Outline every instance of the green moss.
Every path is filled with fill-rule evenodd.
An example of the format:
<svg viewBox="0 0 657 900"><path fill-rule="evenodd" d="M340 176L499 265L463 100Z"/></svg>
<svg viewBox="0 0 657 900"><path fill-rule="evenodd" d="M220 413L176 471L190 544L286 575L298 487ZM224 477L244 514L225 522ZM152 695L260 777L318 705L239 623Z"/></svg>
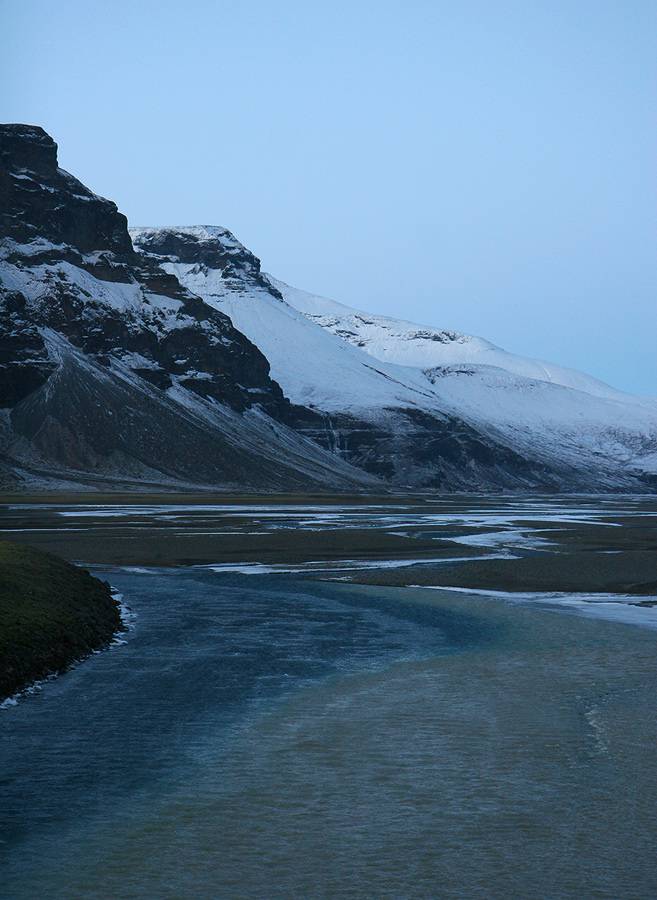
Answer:
<svg viewBox="0 0 657 900"><path fill-rule="evenodd" d="M65 670L76 660L109 643L114 633L122 627L118 606L107 584L91 576L88 572L61 559L28 546L0 541L0 699L16 692L36 680Z"/></svg>

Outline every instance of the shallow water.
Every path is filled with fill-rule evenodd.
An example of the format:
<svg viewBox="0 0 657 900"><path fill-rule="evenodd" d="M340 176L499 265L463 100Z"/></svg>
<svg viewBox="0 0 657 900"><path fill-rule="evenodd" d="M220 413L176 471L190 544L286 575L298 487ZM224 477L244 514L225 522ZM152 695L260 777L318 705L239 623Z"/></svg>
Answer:
<svg viewBox="0 0 657 900"><path fill-rule="evenodd" d="M287 575L244 575L196 569L106 573L138 616L126 645L95 657L0 715L0 894L10 900L97 898L351 897L560 898L653 898L657 893L654 811L657 807L655 632L474 595L322 583Z"/></svg>

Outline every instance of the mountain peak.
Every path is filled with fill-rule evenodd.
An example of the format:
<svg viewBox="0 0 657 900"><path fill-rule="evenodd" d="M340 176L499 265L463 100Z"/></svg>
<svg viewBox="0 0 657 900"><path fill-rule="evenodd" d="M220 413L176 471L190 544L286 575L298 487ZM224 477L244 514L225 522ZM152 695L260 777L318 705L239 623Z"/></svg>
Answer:
<svg viewBox="0 0 657 900"><path fill-rule="evenodd" d="M16 123L0 124L0 166L12 172L30 171L43 174L53 174L57 169L57 145L50 135L41 127L27 124Z"/></svg>
<svg viewBox="0 0 657 900"><path fill-rule="evenodd" d="M121 254L132 253L132 246L127 230L127 220L114 203L98 196L71 175L58 167L56 143L41 127L22 124L0 124L0 238L9 238L21 246L36 241L40 249L48 244L62 246L81 253L93 251L109 251Z"/></svg>
<svg viewBox="0 0 657 900"><path fill-rule="evenodd" d="M162 261L185 266L200 266L220 271L223 279L236 285L240 283L261 288L281 299L278 291L262 273L260 259L249 250L225 227L213 225L194 226L141 227L129 229L136 250L156 256Z"/></svg>
<svg viewBox="0 0 657 900"><path fill-rule="evenodd" d="M235 256L241 255L249 258L253 265L260 267L260 262L226 227L214 225L205 225L187 226L173 225L167 226L130 228L130 233L134 244L146 252L153 252L159 255L175 256L180 262L203 262L214 266L216 261L228 255Z"/></svg>

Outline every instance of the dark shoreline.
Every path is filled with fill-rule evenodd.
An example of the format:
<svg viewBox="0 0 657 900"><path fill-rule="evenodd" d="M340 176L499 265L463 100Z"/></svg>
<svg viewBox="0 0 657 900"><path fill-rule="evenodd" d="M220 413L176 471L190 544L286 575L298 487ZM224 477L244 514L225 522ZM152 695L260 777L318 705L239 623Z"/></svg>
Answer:
<svg viewBox="0 0 657 900"><path fill-rule="evenodd" d="M118 603L109 585L92 576L89 572L48 553L23 545L2 541L0 545L0 702L22 692L35 683L66 671L95 651L105 648L124 627Z"/></svg>

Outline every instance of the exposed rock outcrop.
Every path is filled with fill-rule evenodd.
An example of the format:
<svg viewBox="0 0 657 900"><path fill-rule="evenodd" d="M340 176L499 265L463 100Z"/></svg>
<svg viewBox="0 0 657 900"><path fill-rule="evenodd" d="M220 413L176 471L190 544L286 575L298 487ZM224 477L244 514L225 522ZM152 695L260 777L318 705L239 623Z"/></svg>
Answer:
<svg viewBox="0 0 657 900"><path fill-rule="evenodd" d="M65 479L169 482L266 489L346 488L367 483L368 479L284 426L292 416L291 405L269 373L268 359L222 313L203 302L145 254L135 254L124 217L114 203L94 195L82 183L58 167L56 143L39 127L23 125L0 125L0 372L0 408L6 409L6 426L1 433L5 480L30 481L41 473L54 473Z"/></svg>

